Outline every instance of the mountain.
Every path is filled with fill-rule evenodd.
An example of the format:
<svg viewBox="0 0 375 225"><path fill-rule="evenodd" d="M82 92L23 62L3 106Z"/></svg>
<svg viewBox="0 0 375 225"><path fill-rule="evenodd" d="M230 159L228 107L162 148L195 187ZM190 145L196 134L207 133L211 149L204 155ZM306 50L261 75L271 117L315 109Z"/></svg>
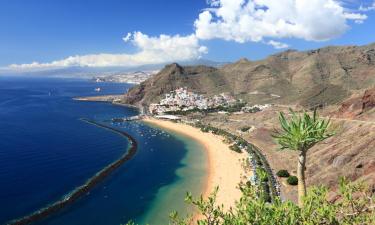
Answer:
<svg viewBox="0 0 375 225"><path fill-rule="evenodd" d="M263 103L267 102L283 104L298 104L308 107L319 105L329 105L338 103L351 95L354 91L372 87L375 83L375 43L365 46L331 46L314 50L306 51L289 50L278 54L272 55L265 59L257 61L250 61L244 58L234 63L224 65L220 67L213 67L201 65L197 66L182 66L176 63L165 66L160 72L144 82L132 88L125 96L124 101L129 104L147 105L158 100L162 96L178 87L184 86L196 92L209 95L225 92L230 93L237 97L253 103Z"/></svg>
<svg viewBox="0 0 375 225"><path fill-rule="evenodd" d="M213 84L219 77L210 74L215 74L218 68L203 66L187 66L183 67L176 63L165 66L163 70L158 73L151 78L131 89L126 95L125 102L128 104L134 104L139 103L142 105L147 105L158 100L162 95L178 88L179 87L186 86L193 90L197 92L201 92L204 90L204 86L207 85L207 87L213 86Z"/></svg>
<svg viewBox="0 0 375 225"><path fill-rule="evenodd" d="M132 72L122 73L104 76L97 76L92 78L93 81L98 82L108 82L125 83L138 84L146 80L158 72L159 71L134 71L136 72Z"/></svg>
<svg viewBox="0 0 375 225"><path fill-rule="evenodd" d="M330 196L335 196L333 191L337 189L337 180L341 175L353 181L364 181L375 188L375 154L374 150L375 132L375 43L365 46L333 46L307 51L301 51L289 50L258 61L250 61L244 58L236 62L219 67L199 66L182 66L175 63L167 66L153 77L130 89L123 99L127 103L144 106L157 101L166 93L179 87L187 87L191 90L207 95L211 95L223 92L228 92L251 103L277 103L273 106L258 113L228 114L228 115L212 113L206 115L194 114L187 115L187 120L199 119L201 123L208 124L225 130L232 133L237 133L242 127L253 127L251 132L243 133L241 137L257 146L264 155L273 170L287 169L291 174L295 175L298 158L298 151L280 151L279 147L272 137L273 132L279 127L278 114L281 111L288 115L288 108L302 109L298 105L310 107L322 104L328 106L318 111L320 115L327 118L331 117L331 128L336 132L334 136L314 146L309 150L306 173L308 186L325 185L330 188ZM296 201L297 187L285 185L285 180L280 179L282 195L285 199Z"/></svg>
<svg viewBox="0 0 375 225"><path fill-rule="evenodd" d="M166 64L148 64L150 65L145 65L130 67L123 67L119 66L113 67L84 67L76 66L60 68L48 68L28 70L14 70L6 68L0 68L0 75L20 75L39 76L62 77L70 77L91 78L96 76L100 76L102 77L115 75L122 74L134 73L138 71L158 71L162 69ZM220 67L226 64L225 62L218 62L206 59L199 59L195 60L177 62L181 65L188 66L203 65L215 67Z"/></svg>

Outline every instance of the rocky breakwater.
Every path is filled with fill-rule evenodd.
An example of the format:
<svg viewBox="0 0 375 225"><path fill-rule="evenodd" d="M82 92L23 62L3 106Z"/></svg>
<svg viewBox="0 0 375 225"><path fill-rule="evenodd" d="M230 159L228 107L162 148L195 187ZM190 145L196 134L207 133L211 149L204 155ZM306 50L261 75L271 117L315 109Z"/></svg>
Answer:
<svg viewBox="0 0 375 225"><path fill-rule="evenodd" d="M123 131L118 130L106 125L87 119L80 119L83 121L88 123L108 130L123 136L129 140L129 149L118 159L105 167L89 179L88 179L86 183L78 187L68 194L61 199L24 217L10 221L7 225L21 225L30 224L45 218L52 214L57 212L65 207L70 204L76 201L81 197L88 193L91 189L118 168L124 163L132 158L136 154L137 148L137 143L135 139L127 133Z"/></svg>

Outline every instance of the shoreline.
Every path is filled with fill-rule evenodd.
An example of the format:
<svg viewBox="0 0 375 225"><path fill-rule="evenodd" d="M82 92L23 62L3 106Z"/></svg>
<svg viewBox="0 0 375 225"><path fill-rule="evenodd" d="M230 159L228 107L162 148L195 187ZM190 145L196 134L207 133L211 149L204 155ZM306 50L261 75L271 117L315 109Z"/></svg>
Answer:
<svg viewBox="0 0 375 225"><path fill-rule="evenodd" d="M201 193L205 199L214 191L215 187L219 186L219 190L217 194L216 201L217 205L225 205L224 210L229 210L230 208L235 206L235 202L241 198L242 194L237 185L242 181L246 181L245 176L249 175L247 171L243 168L243 160L247 158L247 154L244 152L240 154L229 149L229 144L225 144L222 137L211 133L205 133L196 128L189 125L148 117L141 119L142 122L151 124L163 129L170 130L189 137L200 143L204 148L207 159L207 168L205 181ZM82 97L74 98L74 100L83 101L90 101L95 102L102 101L109 102L116 105L134 108L140 110L138 106L118 103L120 104L109 101L111 96L94 96L92 97ZM195 213L193 215L193 221L195 221L202 216Z"/></svg>
<svg viewBox="0 0 375 225"><path fill-rule="evenodd" d="M224 210L229 210L229 208L234 206L236 201L239 200L242 195L241 191L237 188L239 183L244 180L243 178L246 172L242 166L242 162L246 157L246 153L237 153L229 149L229 145L224 143L222 137L209 133L204 133L197 128L184 124L150 118L146 118L141 121L164 129L169 130L188 136L202 144L204 147L205 154L207 155L207 172L204 185L203 186L202 195L206 198L213 192L216 186L219 186L219 190L217 194L217 205L225 204ZM195 220L201 216L195 214L193 218Z"/></svg>

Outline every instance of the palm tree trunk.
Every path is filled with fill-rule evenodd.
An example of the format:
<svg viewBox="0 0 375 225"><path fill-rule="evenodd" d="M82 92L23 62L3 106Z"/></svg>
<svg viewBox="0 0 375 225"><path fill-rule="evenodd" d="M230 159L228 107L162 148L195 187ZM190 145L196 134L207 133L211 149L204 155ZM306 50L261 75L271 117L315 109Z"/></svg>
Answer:
<svg viewBox="0 0 375 225"><path fill-rule="evenodd" d="M306 155L306 151L301 151L299 155L298 162L297 176L298 178L298 203L299 207L303 208L303 198L306 194L305 174Z"/></svg>

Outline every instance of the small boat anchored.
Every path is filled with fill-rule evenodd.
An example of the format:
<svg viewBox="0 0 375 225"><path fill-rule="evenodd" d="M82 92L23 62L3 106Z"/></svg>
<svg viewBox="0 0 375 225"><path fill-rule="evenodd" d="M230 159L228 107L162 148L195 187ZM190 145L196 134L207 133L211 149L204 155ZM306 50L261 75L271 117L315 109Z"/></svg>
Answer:
<svg viewBox="0 0 375 225"><path fill-rule="evenodd" d="M101 90L101 88L100 87L93 89L97 92L100 92Z"/></svg>

